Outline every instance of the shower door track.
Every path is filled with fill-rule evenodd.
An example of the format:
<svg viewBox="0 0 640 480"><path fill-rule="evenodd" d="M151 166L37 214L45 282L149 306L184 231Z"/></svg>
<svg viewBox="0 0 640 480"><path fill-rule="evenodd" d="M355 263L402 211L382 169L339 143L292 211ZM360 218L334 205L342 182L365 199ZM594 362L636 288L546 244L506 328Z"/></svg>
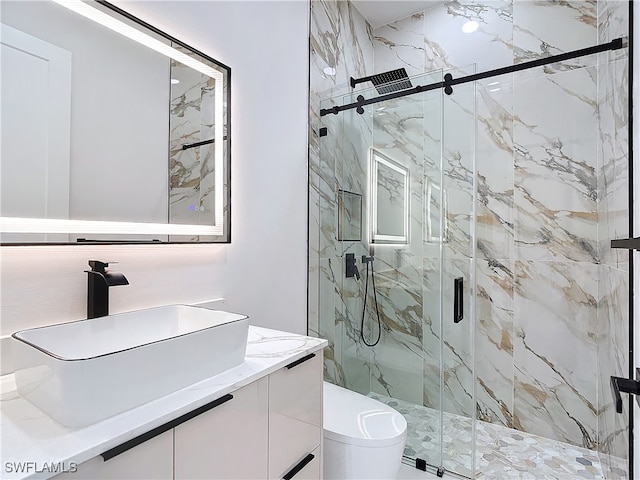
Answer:
<svg viewBox="0 0 640 480"><path fill-rule="evenodd" d="M505 67L469 75L454 79L450 73L446 74L443 81L425 85L420 85L404 90L367 99L363 98L356 102L340 106L320 110L320 117L330 114L336 114L340 112L393 99L437 89L444 88L447 94L452 94L452 86L525 70L537 67L603 52L617 50L626 47L624 38L619 38L607 43L585 48Z"/></svg>

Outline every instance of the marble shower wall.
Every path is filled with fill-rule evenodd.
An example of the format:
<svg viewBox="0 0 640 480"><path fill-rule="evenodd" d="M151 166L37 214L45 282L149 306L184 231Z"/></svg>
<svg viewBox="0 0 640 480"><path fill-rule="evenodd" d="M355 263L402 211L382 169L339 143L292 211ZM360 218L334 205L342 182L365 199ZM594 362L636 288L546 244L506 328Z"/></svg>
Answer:
<svg viewBox="0 0 640 480"><path fill-rule="evenodd" d="M309 331L329 339L325 365L325 378L363 393L373 392L451 412L483 420L604 452L602 456L626 456L626 417L613 414L608 376L626 371L628 254L608 248L610 238L626 237L627 150L626 127L627 49L478 81L473 92L458 86L451 97L423 94L402 103L387 102L385 113L369 107L362 117L353 111L319 118L320 100L324 109L344 100L349 78L405 67L409 75L424 75L417 83L430 84L447 71L460 76L602 43L627 34L627 1L450 1L373 31L348 1L311 1L310 186ZM402 248L374 247L382 325L381 343L372 350L363 346L358 334L364 282L344 278L343 253L370 254L365 242L336 242L338 189L362 193L365 211L368 148L372 146L410 166L412 186L410 244ZM446 210L447 241L440 247L427 232L425 212L428 185L445 189L446 206L432 202L432 211ZM451 279L463 275L470 299L464 311L476 314L463 331L450 323ZM367 339L376 339L375 312L368 311ZM481 25L474 34L462 33L461 26L470 18ZM444 369L443 402L440 406L440 366ZM317 136L321 124L329 129L326 138ZM446 319L440 332L439 315Z"/></svg>
<svg viewBox="0 0 640 480"><path fill-rule="evenodd" d="M624 371L628 324L622 292L627 292L626 255L608 249L609 239L626 235L626 50L578 59L477 82L475 112L477 117L476 146L476 327L475 338L476 410L477 418L620 456L624 455L625 418L613 415L607 376ZM627 2L597 1L451 1L373 31L375 72L404 67L412 74L439 69L454 70L474 64L478 72L606 42L627 34ZM454 405L460 396L453 393L459 378L445 375L444 405ZM473 34L462 33L461 25L468 20L478 21L479 29ZM443 134L446 153L448 129L445 121ZM445 153L445 169L451 160ZM425 405L432 395L425 392Z"/></svg>
<svg viewBox="0 0 640 480"><path fill-rule="evenodd" d="M617 458L626 458L628 454L628 427L629 396L623 399L624 415L616 414L609 386L609 376L628 377L629 359L626 353L629 340L629 312L627 307L629 300L629 252L608 248L612 239L629 237L628 220L628 91L628 62L624 51L600 53L600 66L598 78L598 136L599 140L598 179L599 254L601 262L598 266L599 284L598 326L598 364L599 396L598 427L601 462L607 478L625 478L616 467ZM599 42L603 43L629 34L629 15L627 2L605 0L598 3L598 24Z"/></svg>
<svg viewBox="0 0 640 480"><path fill-rule="evenodd" d="M348 250L358 257L367 252L365 242L337 242L337 197L340 189L364 195L365 161L371 127L370 122L344 115L329 115L320 120L320 108L332 107L333 99L323 104L322 99L340 98L341 94L348 92L349 77L360 78L373 70L373 46L371 28L361 15L349 2L330 0L312 0L311 5L310 56L309 170L309 333L329 340L329 346L325 351L325 378L339 385L349 384L350 388L367 393L371 390L369 351L359 340L358 321L355 306L363 295L362 282L345 278L343 253ZM328 135L320 138L319 130L322 125L328 128ZM355 161L343 162L347 158Z"/></svg>

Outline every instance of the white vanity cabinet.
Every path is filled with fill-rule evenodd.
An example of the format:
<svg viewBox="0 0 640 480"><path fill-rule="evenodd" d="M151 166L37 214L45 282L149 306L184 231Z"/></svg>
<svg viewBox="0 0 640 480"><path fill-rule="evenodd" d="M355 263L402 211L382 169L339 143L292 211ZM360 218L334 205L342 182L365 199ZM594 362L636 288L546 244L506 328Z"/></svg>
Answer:
<svg viewBox="0 0 640 480"><path fill-rule="evenodd" d="M56 480L73 480L89 478L97 480L116 479L219 479L258 480L273 479L296 480L319 480L321 476L322 404L322 351L317 351L292 362L274 372L110 450L78 466L76 471L55 476Z"/></svg>
<svg viewBox="0 0 640 480"><path fill-rule="evenodd" d="M265 377L233 392L232 399L174 428L174 442L175 479L183 480L190 479L265 479L267 474L268 454L268 393L269 379Z"/></svg>
<svg viewBox="0 0 640 480"><path fill-rule="evenodd" d="M82 479L103 480L113 479L132 480L148 479L159 480L171 479L173 475L173 431L169 430L107 460L100 456L94 458L77 466L76 471L71 471L55 476L55 480L78 480Z"/></svg>
<svg viewBox="0 0 640 480"><path fill-rule="evenodd" d="M321 458L321 448L319 445L317 449L312 452L313 458L300 469L299 471L295 472L293 476L288 476L287 479L296 480L318 480L322 478L321 465L322 465Z"/></svg>
<svg viewBox="0 0 640 480"><path fill-rule="evenodd" d="M307 355L271 374L269 378L269 479L310 478L320 478L319 464L320 448L322 436L322 355L317 353Z"/></svg>

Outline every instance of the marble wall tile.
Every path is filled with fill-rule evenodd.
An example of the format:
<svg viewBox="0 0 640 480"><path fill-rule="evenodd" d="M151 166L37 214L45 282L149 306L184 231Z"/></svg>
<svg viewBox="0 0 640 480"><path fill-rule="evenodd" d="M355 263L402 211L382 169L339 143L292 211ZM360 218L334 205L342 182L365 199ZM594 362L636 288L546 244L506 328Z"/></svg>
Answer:
<svg viewBox="0 0 640 480"><path fill-rule="evenodd" d="M350 2L331 0L314 0L311 4L311 30L310 35L311 57L311 91L313 96L312 100L314 105L321 99L332 97L337 94L349 91L347 88L350 77L358 78L366 75L372 71L373 61L372 32L368 24ZM335 69L335 73L329 75L323 70L328 67ZM319 108L314 112L319 115Z"/></svg>
<svg viewBox="0 0 640 480"><path fill-rule="evenodd" d="M338 244L335 231L337 227L337 203L336 184L335 180L329 184L321 179L319 183L319 196L320 194L319 215L320 232L319 241L319 254L320 258L337 258L340 254L340 245Z"/></svg>
<svg viewBox="0 0 640 480"><path fill-rule="evenodd" d="M340 302L340 293L337 288L340 284L338 276L341 272L340 267L331 259L319 259L318 264L318 300L320 307L318 311L318 336L328 340L329 344L325 351L324 359L325 379L344 386L344 377L341 358L342 346L340 333L343 307Z"/></svg>
<svg viewBox="0 0 640 480"><path fill-rule="evenodd" d="M425 66L424 33L424 14L421 12L416 14L382 27L373 30L374 52L374 65L376 73L384 72L404 67L409 76L420 75L426 71Z"/></svg>
<svg viewBox="0 0 640 480"><path fill-rule="evenodd" d="M628 447L629 423L628 418L629 396L623 396L624 406L623 414L616 414L610 383L610 376L628 377L629 363L627 352L629 341L629 316L628 305L629 299L628 272L603 264L598 265L600 298L598 309L598 382L599 405L598 416L599 448L602 465L617 466L621 463L614 458L628 458Z"/></svg>
<svg viewBox="0 0 640 480"><path fill-rule="evenodd" d="M421 286L422 272L420 266L407 265L400 268L385 268L379 256L374 262L376 293L374 297L370 276L367 314L364 321L369 327L368 342L373 343L377 329L375 301L377 296L378 307L382 328L380 343L371 349L372 359L372 391L398 399L418 403L422 402L423 357L422 310L422 290Z"/></svg>
<svg viewBox="0 0 640 480"><path fill-rule="evenodd" d="M590 67L551 76L534 78L514 83L514 124L515 166L516 254L518 258L530 260L564 260L597 262L597 155L595 134L597 130L596 68Z"/></svg>
<svg viewBox="0 0 640 480"><path fill-rule="evenodd" d="M394 250L396 256L392 264L394 268L400 268L405 265L422 265L423 223L424 162L426 145L424 132L426 127L424 120L425 103L426 99L424 94L388 102L382 107L377 107L373 118L374 124L372 143L373 148L407 169L409 181L409 238L408 243ZM376 254L388 252L391 247L382 245L376 249ZM420 282L419 277L415 285L419 288Z"/></svg>
<svg viewBox="0 0 640 480"><path fill-rule="evenodd" d="M343 259L339 259L341 266L341 286L342 310L340 314L340 332L342 347L341 357L346 387L360 393L366 394L371 391L372 378L374 366L372 364L372 350L362 342L360 331L364 292L364 276L362 275L360 280L353 278L345 278L345 265ZM377 333L377 328L373 331L365 331L365 335L369 338Z"/></svg>
<svg viewBox="0 0 640 480"><path fill-rule="evenodd" d="M319 337L320 324L318 316L321 303L319 294L320 290L319 284L320 266L320 260L316 257L311 259L311 252L309 252L308 269L308 292L307 317L308 321L307 326L309 336Z"/></svg>
<svg viewBox="0 0 640 480"><path fill-rule="evenodd" d="M603 263L628 270L629 254L627 250L610 249L610 241L614 238L629 238L628 209L628 86L628 60L624 58L601 64L598 68L598 102L599 190L599 230L600 258Z"/></svg>
<svg viewBox="0 0 640 480"><path fill-rule="evenodd" d="M476 154L477 195L475 204L476 210L476 254L483 259L514 259L514 224L515 220L514 203L514 187L513 104L512 75L499 77L477 83L476 108L477 129Z"/></svg>
<svg viewBox="0 0 640 480"><path fill-rule="evenodd" d="M514 262L510 260L478 259L476 270L477 293L476 298L476 328L475 351L476 399L476 414L478 419L492 423L496 423L513 428L514 398L514 302L513 296L514 274Z"/></svg>
<svg viewBox="0 0 640 480"><path fill-rule="evenodd" d="M597 364L597 266L590 263L561 262L515 261L514 320L515 337L514 346L515 388L514 427L528 432L593 449L597 446L597 376L596 372Z"/></svg>
<svg viewBox="0 0 640 480"><path fill-rule="evenodd" d="M314 336L319 336L320 327L319 318L320 309L324 307L319 295L320 287L320 258L319 253L320 231L319 204L320 206L319 178L317 170L314 166L318 164L318 155L315 155L314 159L310 158L309 163L309 200L310 210L313 208L315 215L308 214L308 262L309 266L308 277L308 291L307 316L309 335Z"/></svg>
<svg viewBox="0 0 640 480"><path fill-rule="evenodd" d="M425 11L424 44L426 56L425 71L465 67L475 64L479 72L501 67L512 63L513 55L512 12L514 3L510 0L502 0L479 2L467 0L453 0ZM464 33L461 26L469 20L476 21L479 25L478 30L472 33Z"/></svg>
<svg viewBox="0 0 640 480"><path fill-rule="evenodd" d="M395 158L407 159L407 163L411 163L417 168L422 168L422 164L424 145L424 123L423 119L425 108L424 102L428 93L408 96L374 105L371 112L374 122L374 130L371 139L374 147Z"/></svg>
<svg viewBox="0 0 640 480"><path fill-rule="evenodd" d="M354 98L346 87L348 79L404 66L410 75L433 71L412 81L425 85L441 79L441 69L452 70L455 77L588 46L616 37L628 30L621 2L594 1L450 1L373 31L347 2L311 1L312 19L310 181L318 207L310 206L310 222L317 221L319 270L326 294L332 317L320 321L319 332L328 321L334 341L332 362L326 362L327 377L364 393L372 391L416 402L416 386L422 389L422 405L467 415L590 448L599 447L613 457L624 443L624 429L606 401L605 372L619 367L621 359L607 354L609 342L625 343L623 324L614 322L613 305L623 305L625 258L605 248L608 240L624 231L626 132L624 128L627 61L622 51L579 59L522 73L485 80L467 92L461 85L450 98L434 92L367 107L363 117L353 111L319 118L317 105L322 97L341 104ZM338 188L366 190L367 152L371 146L408 163L411 175L410 244L397 248L335 241L335 201ZM364 284L330 272L344 268L342 255L348 251L358 255L374 253L381 275L379 298L384 323L380 348L364 347L358 335ZM471 362L471 330L448 322L452 279L455 274L477 282L475 364ZM446 189L448 237L444 245L425 234L427 195L423 194L430 184ZM475 34L463 34L459 27L470 18L481 25ZM321 124L329 127L329 140L313 136ZM438 198L430 204L436 216L445 209ZM477 260L475 280L469 263L475 253ZM396 359L409 366L399 373L394 365ZM323 73L326 66L336 66L336 76ZM470 396L475 377L476 399ZM364 88L365 97L376 94Z"/></svg>
<svg viewBox="0 0 640 480"><path fill-rule="evenodd" d="M375 131L371 115L359 115L355 109L340 113L343 119L342 130L337 136L337 141L342 142L342 150L341 155L336 161L336 175L340 188L365 195L367 194L367 173L369 158L369 151Z"/></svg>
<svg viewBox="0 0 640 480"><path fill-rule="evenodd" d="M513 43L514 63L520 63L544 57L592 46L598 44L597 19L597 0L565 0L537 1L513 1ZM578 67L595 65L597 60L596 56L587 56L567 61L551 64L544 67L542 71L546 74L566 71ZM528 78L539 73L540 71L520 72L520 78Z"/></svg>
<svg viewBox="0 0 640 480"><path fill-rule="evenodd" d="M475 408L473 397L474 377L473 379L473 359L472 355L473 343L473 330L474 326L473 317L472 296L474 289L472 282L473 260L469 258L444 258L442 265L442 327L443 385L443 411L469 417L474 416ZM463 309L465 317L458 323L454 323L454 282L455 278L462 278L464 283Z"/></svg>
<svg viewBox="0 0 640 480"><path fill-rule="evenodd" d="M442 267L441 257L425 257L423 261L423 324L422 328L423 334L423 370L424 374L423 381L423 398L422 405L438 410L441 408L441 394L442 344L441 340L442 332L442 326L440 320L443 301L441 293L442 289L442 281L441 277Z"/></svg>
<svg viewBox="0 0 640 480"><path fill-rule="evenodd" d="M443 129L442 133L443 157L443 174L442 183L447 199L444 211L447 218L448 231L447 240L444 245L443 254L444 258L455 258L462 256L469 258L473 256L474 244L472 237L472 224L474 204L475 156L475 90L472 84L456 86L455 95L443 97ZM472 73L465 69L464 73Z"/></svg>
<svg viewBox="0 0 640 480"><path fill-rule="evenodd" d="M371 30L367 23L349 2L329 0L318 0L310 3L310 132L309 136L310 178L310 196L309 213L310 223L318 225L318 235L310 238L310 250L317 252L319 258L336 260L342 249L337 243L335 229L337 224L336 209L337 187L342 178L337 178L336 168L342 167L343 149L342 137L344 126L344 117L330 115L320 118L320 108L326 108L331 101L322 104L322 100L347 91L348 80L350 76L362 76L369 71L373 62L373 52ZM320 138L318 133L321 126L328 127L329 135Z"/></svg>
<svg viewBox="0 0 640 480"><path fill-rule="evenodd" d="M623 414L616 414L609 385L609 377L613 375L627 378L629 360L627 355L629 340L628 295L630 290L629 279L629 251L610 249L610 241L615 238L627 238L628 234L628 68L628 49L599 53L598 82L598 127L599 171L598 182L599 252L602 263L599 267L599 285L600 301L598 307L598 380L599 408L598 413L599 455L606 478L626 478L620 468L629 456L628 445L629 427L628 416L630 398L623 396ZM598 1L598 31L600 44L628 34L628 2Z"/></svg>
<svg viewBox="0 0 640 480"><path fill-rule="evenodd" d="M614 0L599 0L597 6L597 19L598 43L601 44L609 42L615 39L628 37L629 33L629 2ZM628 55L628 49L621 49L621 50L605 52L599 54L598 62L601 64L617 59L624 58Z"/></svg>
<svg viewBox="0 0 640 480"><path fill-rule="evenodd" d="M455 258L443 258L442 265L442 362L443 375L441 384L442 396L441 408L445 415L454 414L470 419L474 418L476 407L474 392L474 379L473 343L475 323L473 301L475 290L473 283L473 259L461 257ZM443 454L443 464L453 471L466 476L471 473L474 438L469 428L445 430L442 440L445 447L457 442L462 447L458 456L453 449L447 448ZM454 323L454 301L453 286L455 278L462 278L464 282L463 301L463 319L458 323Z"/></svg>

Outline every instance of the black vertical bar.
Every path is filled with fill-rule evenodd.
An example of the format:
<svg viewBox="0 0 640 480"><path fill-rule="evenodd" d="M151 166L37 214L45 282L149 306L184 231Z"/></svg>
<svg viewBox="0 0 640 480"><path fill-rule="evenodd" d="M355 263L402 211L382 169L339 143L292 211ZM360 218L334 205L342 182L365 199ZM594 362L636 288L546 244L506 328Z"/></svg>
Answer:
<svg viewBox="0 0 640 480"><path fill-rule="evenodd" d="M464 281L463 277L459 277L454 279L454 313L453 315L454 319L454 323L459 323L464 317Z"/></svg>

